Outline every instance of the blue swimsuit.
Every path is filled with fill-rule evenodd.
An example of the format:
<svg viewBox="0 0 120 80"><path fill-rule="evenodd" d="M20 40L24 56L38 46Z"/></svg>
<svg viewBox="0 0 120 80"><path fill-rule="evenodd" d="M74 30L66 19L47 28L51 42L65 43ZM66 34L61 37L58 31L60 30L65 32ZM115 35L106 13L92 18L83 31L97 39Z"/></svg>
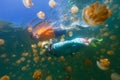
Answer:
<svg viewBox="0 0 120 80"><path fill-rule="evenodd" d="M51 50L52 54L57 56L66 55L73 53L79 50L81 47L86 46L85 42L80 38L75 38L75 39L67 41L55 43L51 45Z"/></svg>

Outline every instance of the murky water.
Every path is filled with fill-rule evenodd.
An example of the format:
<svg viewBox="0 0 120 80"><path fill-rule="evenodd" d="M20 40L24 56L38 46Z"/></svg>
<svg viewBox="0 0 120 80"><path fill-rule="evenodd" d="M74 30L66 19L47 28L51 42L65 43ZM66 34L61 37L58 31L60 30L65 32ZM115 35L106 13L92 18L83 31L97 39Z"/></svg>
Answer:
<svg viewBox="0 0 120 80"><path fill-rule="evenodd" d="M41 45L39 39L31 38L31 34L28 30L26 26L30 23L33 27L34 28L38 22L43 21L45 20L41 19L36 19L34 22L34 19L36 16L27 22L26 25L21 25L21 22L19 26L15 27L15 21L14 23L3 19L3 21L1 18L0 25L0 78L5 75L9 76L10 79L11 80L112 80L110 75L114 72L120 74L120 34L119 36L120 30L120 1L118 0L99 0L100 3L106 3L107 7L112 10L112 15L103 23L101 25L93 26L88 25L82 18L82 10L87 6L97 1L93 0L90 0L92 1L86 0L60 0L55 0L57 4L55 8L51 9L50 7L49 12L46 13L47 18L46 16L45 21L55 22L58 27L61 24L65 25L65 28L71 25L75 21L79 20L79 24L83 26L90 26L90 28L78 30L71 30L67 32L63 35L56 38L56 42L71 40L77 37L92 38L90 37L100 38L104 40L100 42L96 42L95 45L91 45L86 47L81 48L73 54L65 55L62 53L63 55L59 56L51 55L48 51L47 53L45 48L41 48ZM107 70L104 70L98 67L96 61L99 61L101 59L108 59L110 63ZM79 9L78 13L76 14L71 14L70 10L73 5L76 5ZM9 79L0 79L1 80L9 80ZM38 77L35 79L36 75ZM41 7L45 7L47 6L43 6ZM120 79L116 79L114 80L118 80ZM22 2L21 5L23 5ZM34 0L32 1L35 2Z"/></svg>

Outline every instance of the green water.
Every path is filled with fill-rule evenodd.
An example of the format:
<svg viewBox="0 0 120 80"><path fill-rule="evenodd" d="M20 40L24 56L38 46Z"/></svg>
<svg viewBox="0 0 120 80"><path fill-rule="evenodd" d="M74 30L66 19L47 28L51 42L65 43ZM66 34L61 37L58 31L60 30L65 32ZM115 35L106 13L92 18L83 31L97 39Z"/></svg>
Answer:
<svg viewBox="0 0 120 80"><path fill-rule="evenodd" d="M0 21L0 39L2 39L6 42L4 43L6 44L0 45L0 56L5 55L5 57L0 57L0 77L6 75L10 76L11 79L9 80L34 80L32 76L33 76L35 70L41 70L43 75L42 78L42 80L46 80L44 79L49 75L53 76L53 80L111 80L111 78L110 77L112 72L115 72L120 73L120 26L120 8L119 6L115 8L114 8L112 16L107 20L107 22L102 25L95 28L91 28L90 30L77 31L73 31L74 36L73 36L69 38L67 33L66 35L66 39L68 38L70 39L75 37L76 36L82 36L91 37L102 38L103 40L100 44L96 43L96 47L88 46L90 47L83 48L81 49L73 55L69 55L64 57L66 59L62 61L57 57L51 55L47 56L46 54L42 55L40 55L40 51L41 51L39 47L36 48L38 55L40 59L39 62L35 63L33 53L31 46L31 44L37 44L38 42L38 40L31 39L30 35L27 30L20 27L21 28L13 28L15 27L10 24L13 24L5 21ZM110 61L110 66L109 70L104 71L98 68L95 62L101 58L108 58ZM25 60L19 64L16 64L16 61L20 59L22 55L22 53L26 53L24 52L29 53L29 55L25 57ZM67 66L69 66L73 69L69 72L67 72L66 69ZM112 50L113 52L114 53L110 55L106 53L109 51ZM113 40L110 39L111 35L117 37ZM116 3L112 4L113 5L112 7L113 9L114 5L119 5L116 0ZM103 35L105 32L110 33L106 36L103 36ZM91 64L87 64L85 60L89 60ZM24 70L21 68L25 66L29 66ZM52 58L49 62L48 57L50 57ZM41 61L44 57L45 61ZM103 30L101 32L101 29L105 29ZM15 58L14 56L15 54Z"/></svg>

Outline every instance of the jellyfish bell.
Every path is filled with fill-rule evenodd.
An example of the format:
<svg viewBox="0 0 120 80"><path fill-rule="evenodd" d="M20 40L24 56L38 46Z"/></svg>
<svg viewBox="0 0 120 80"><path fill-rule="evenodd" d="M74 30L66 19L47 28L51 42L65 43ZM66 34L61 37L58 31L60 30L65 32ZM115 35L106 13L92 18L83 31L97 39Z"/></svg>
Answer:
<svg viewBox="0 0 120 80"><path fill-rule="evenodd" d="M40 40L40 41L44 41L52 39L55 37L53 27L52 29L52 25L45 21L44 21L42 22L41 22L36 25L35 26L33 29L32 33L33 37L34 37Z"/></svg>
<svg viewBox="0 0 120 80"><path fill-rule="evenodd" d="M36 70L33 75L33 78L36 80L41 80L42 78L42 72L40 70Z"/></svg>
<svg viewBox="0 0 120 80"><path fill-rule="evenodd" d="M46 78L46 80L53 80L53 79L52 75L48 75Z"/></svg>
<svg viewBox="0 0 120 80"><path fill-rule="evenodd" d="M99 63L101 62L97 61L97 66L102 70L107 70L109 69L104 67Z"/></svg>
<svg viewBox="0 0 120 80"><path fill-rule="evenodd" d="M50 0L49 2L49 6L52 8L54 8L56 6L56 2L54 0Z"/></svg>
<svg viewBox="0 0 120 80"><path fill-rule="evenodd" d="M4 39L0 39L0 45L4 45L5 43Z"/></svg>
<svg viewBox="0 0 120 80"><path fill-rule="evenodd" d="M101 4L100 6L99 2L96 2L83 9L82 13L82 17L83 19L88 25L95 26L103 24L107 19L111 16L112 12L109 8L107 8L106 4Z"/></svg>
<svg viewBox="0 0 120 80"><path fill-rule="evenodd" d="M79 10L77 6L73 5L71 9L71 13L73 14L77 14Z"/></svg>
<svg viewBox="0 0 120 80"><path fill-rule="evenodd" d="M33 6L33 4L32 0L23 0L23 3L26 8L29 8Z"/></svg>
<svg viewBox="0 0 120 80"><path fill-rule="evenodd" d="M110 63L108 59L104 58L106 59L100 59L100 61L96 61L98 67L102 70L108 70L109 68Z"/></svg>
<svg viewBox="0 0 120 80"><path fill-rule="evenodd" d="M72 67L71 66L67 66L65 69L65 71L69 73L70 72L72 72Z"/></svg>
<svg viewBox="0 0 120 80"><path fill-rule="evenodd" d="M39 47L42 47L42 43L43 45L42 41L39 41L38 44Z"/></svg>
<svg viewBox="0 0 120 80"><path fill-rule="evenodd" d="M32 49L36 49L37 47L37 45L36 44L32 44L31 47Z"/></svg>
<svg viewBox="0 0 120 80"><path fill-rule="evenodd" d="M117 40L117 37L114 35L112 35L108 38L110 38L110 40Z"/></svg>
<svg viewBox="0 0 120 80"><path fill-rule="evenodd" d="M27 70L27 68L28 67L24 66L20 69L23 71Z"/></svg>
<svg viewBox="0 0 120 80"><path fill-rule="evenodd" d="M43 11L39 11L37 14L37 17L41 19L44 19L45 17L45 13Z"/></svg>
<svg viewBox="0 0 120 80"><path fill-rule="evenodd" d="M28 29L28 32L32 32L32 27L29 26L27 29Z"/></svg>
<svg viewBox="0 0 120 80"><path fill-rule="evenodd" d="M71 31L68 32L69 37L72 37L73 36L73 32Z"/></svg>
<svg viewBox="0 0 120 80"><path fill-rule="evenodd" d="M111 74L111 80L120 80L120 74L114 72L114 73Z"/></svg>
<svg viewBox="0 0 120 80"><path fill-rule="evenodd" d="M0 80L10 80L10 77L8 75L4 75L4 76L0 78Z"/></svg>

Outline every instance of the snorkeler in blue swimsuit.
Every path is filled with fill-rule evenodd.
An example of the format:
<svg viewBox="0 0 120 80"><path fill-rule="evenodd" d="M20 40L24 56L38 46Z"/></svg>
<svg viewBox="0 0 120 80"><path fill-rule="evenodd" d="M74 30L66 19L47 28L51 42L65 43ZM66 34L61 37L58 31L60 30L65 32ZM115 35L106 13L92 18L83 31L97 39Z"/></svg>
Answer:
<svg viewBox="0 0 120 80"><path fill-rule="evenodd" d="M56 56L58 56L65 55L63 56L68 55L74 53L81 49L83 47L89 46L89 44L93 41L97 40L98 41L102 41L94 38L85 39L87 38L76 38L72 40L69 40L62 42L55 43L50 45L49 49L50 53Z"/></svg>

